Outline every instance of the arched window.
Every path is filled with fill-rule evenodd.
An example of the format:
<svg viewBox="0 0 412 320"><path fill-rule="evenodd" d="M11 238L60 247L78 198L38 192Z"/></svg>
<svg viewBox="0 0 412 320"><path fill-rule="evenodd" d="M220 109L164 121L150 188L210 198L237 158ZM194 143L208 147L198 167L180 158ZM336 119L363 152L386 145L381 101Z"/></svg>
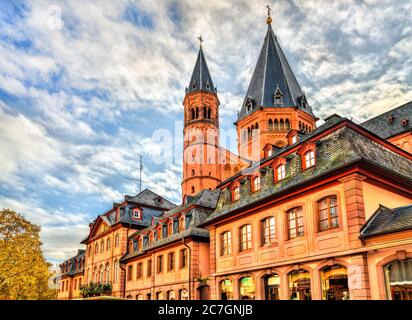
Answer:
<svg viewBox="0 0 412 320"><path fill-rule="evenodd" d="M205 105L203 108L203 117L206 118L207 118L207 109Z"/></svg>
<svg viewBox="0 0 412 320"><path fill-rule="evenodd" d="M118 280L118 272L119 266L119 262L116 260L114 263L114 279L113 279L116 284Z"/></svg>
<svg viewBox="0 0 412 320"><path fill-rule="evenodd" d="M179 232L181 232L185 230L185 219L183 215L179 218Z"/></svg>
<svg viewBox="0 0 412 320"><path fill-rule="evenodd" d="M232 201L236 201L240 199L240 190L239 186L235 186L232 190Z"/></svg>
<svg viewBox="0 0 412 320"><path fill-rule="evenodd" d="M275 119L274 122L274 129L275 131L279 131L279 126L278 119Z"/></svg>
<svg viewBox="0 0 412 320"><path fill-rule="evenodd" d="M255 135L258 135L259 133L259 127L258 123L255 123Z"/></svg>
<svg viewBox="0 0 412 320"><path fill-rule="evenodd" d="M208 108L208 114L207 118L210 119L211 119L211 110L212 109Z"/></svg>
<svg viewBox="0 0 412 320"><path fill-rule="evenodd" d="M173 300L177 299L175 297L175 292L173 290L169 290L167 293L167 300Z"/></svg>
<svg viewBox="0 0 412 320"><path fill-rule="evenodd" d="M398 260L391 262L384 266L385 281L387 294L388 299L395 300L412 300L412 257L404 260Z"/></svg>
<svg viewBox="0 0 412 320"><path fill-rule="evenodd" d="M194 194L195 192L195 188L193 185L191 188L191 193Z"/></svg>
<svg viewBox="0 0 412 320"><path fill-rule="evenodd" d="M279 130L283 131L285 129L284 126L284 120L282 119L280 119L280 126Z"/></svg>
<svg viewBox="0 0 412 320"><path fill-rule="evenodd" d="M268 300L278 300L280 299L279 292L280 282L280 278L278 274L270 274L272 275L265 276L264 280L265 290L265 299Z"/></svg>
<svg viewBox="0 0 412 320"><path fill-rule="evenodd" d="M193 109L191 109L191 120L194 120L195 118L195 110Z"/></svg>
<svg viewBox="0 0 412 320"><path fill-rule="evenodd" d="M104 251L104 241L102 240L100 244L100 252L103 253Z"/></svg>
<svg viewBox="0 0 412 320"><path fill-rule="evenodd" d="M109 237L107 240L107 245L106 243L107 250L110 250L111 246L111 240Z"/></svg>
<svg viewBox="0 0 412 320"><path fill-rule="evenodd" d="M242 251L253 248L252 247L252 229L250 224L246 224L248 225L245 225L240 228L239 237L240 251Z"/></svg>
<svg viewBox="0 0 412 320"><path fill-rule="evenodd" d="M130 253L134 251L134 247L132 239L130 242L129 240L129 251Z"/></svg>
<svg viewBox="0 0 412 320"><path fill-rule="evenodd" d="M322 300L349 300L348 277L347 273L347 269L343 266L339 265L335 265L331 266L328 266L322 269L320 273L321 277L322 293Z"/></svg>
<svg viewBox="0 0 412 320"><path fill-rule="evenodd" d="M255 298L255 282L253 277L244 277L239 280L239 296L241 300L254 300Z"/></svg>
<svg viewBox="0 0 412 320"><path fill-rule="evenodd" d="M104 268L102 264L100 267L99 279L99 283L103 283L104 281Z"/></svg>
<svg viewBox="0 0 412 320"><path fill-rule="evenodd" d="M322 199L317 202L318 217L319 225L319 231L322 231L339 227L338 211L337 202L337 196L329 196Z"/></svg>
<svg viewBox="0 0 412 320"><path fill-rule="evenodd" d="M271 131L273 130L273 123L272 119L269 119L268 122L268 130Z"/></svg>
<svg viewBox="0 0 412 320"><path fill-rule="evenodd" d="M119 247L120 243L120 236L121 235L117 234L115 236L115 247Z"/></svg>
<svg viewBox="0 0 412 320"><path fill-rule="evenodd" d="M255 134L255 128L253 124L252 123L251 130L251 136L253 137Z"/></svg>
<svg viewBox="0 0 412 320"><path fill-rule="evenodd" d="M98 254L99 252L99 246L96 242L95 247L95 254Z"/></svg>
<svg viewBox="0 0 412 320"><path fill-rule="evenodd" d="M232 280L227 279L225 280L220 281L219 285L220 291L220 299L223 300L232 300L234 299L234 295L233 293L234 289L233 288L233 284Z"/></svg>
<svg viewBox="0 0 412 320"><path fill-rule="evenodd" d="M162 291L160 291L156 293L156 299L159 300L164 300L164 295Z"/></svg>
<svg viewBox="0 0 412 320"><path fill-rule="evenodd" d="M197 106L196 109L194 110L196 110L195 114L195 118L198 119L199 117L199 109Z"/></svg>
<svg viewBox="0 0 412 320"><path fill-rule="evenodd" d="M195 170L193 168L191 171L191 175L194 176L195 174Z"/></svg>
<svg viewBox="0 0 412 320"><path fill-rule="evenodd" d="M275 218L273 217L268 217L261 221L261 234L262 246L271 244L276 243L276 233Z"/></svg>
<svg viewBox="0 0 412 320"><path fill-rule="evenodd" d="M251 130L249 126L247 129L248 140L249 138L250 140L252 133L251 135Z"/></svg>
<svg viewBox="0 0 412 320"><path fill-rule="evenodd" d="M303 217L302 207L298 207L288 210L287 212L288 226L288 233L289 239L292 239L297 237L304 236L304 232Z"/></svg>
<svg viewBox="0 0 412 320"><path fill-rule="evenodd" d="M173 233L173 222L171 221L169 221L168 226L168 236L172 235Z"/></svg>
<svg viewBox="0 0 412 320"><path fill-rule="evenodd" d="M291 271L288 275L289 280L290 300L311 300L311 292L310 273L302 269Z"/></svg>
<svg viewBox="0 0 412 320"><path fill-rule="evenodd" d="M108 264L106 264L106 283L110 283L110 265Z"/></svg>
<svg viewBox="0 0 412 320"><path fill-rule="evenodd" d="M231 231L227 231L222 234L221 235L221 250L220 254L223 255L227 255L231 254L232 248L232 243L231 239L232 239L231 235Z"/></svg>
<svg viewBox="0 0 412 320"><path fill-rule="evenodd" d="M289 131L290 129L290 123L289 119L286 119L285 124L285 130Z"/></svg>

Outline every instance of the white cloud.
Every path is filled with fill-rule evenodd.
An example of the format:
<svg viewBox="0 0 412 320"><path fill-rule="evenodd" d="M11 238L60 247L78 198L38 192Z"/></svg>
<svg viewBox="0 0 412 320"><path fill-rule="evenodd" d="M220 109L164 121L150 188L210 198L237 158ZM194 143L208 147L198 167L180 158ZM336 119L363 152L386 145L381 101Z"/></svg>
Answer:
<svg viewBox="0 0 412 320"><path fill-rule="evenodd" d="M79 2L61 1L57 3L62 13L62 29L50 29L50 7L56 1L32 1L28 3L30 9L25 16L0 20L0 29L7 40L0 43L0 90L18 100L13 102L0 95L0 180L4 194L0 196L0 204L26 212L32 221L44 225L43 235L48 256L59 259L75 252L83 228L96 213L92 210L82 214L67 212L46 197L88 197L93 201L109 205L111 201L120 199L123 193L137 193L137 183L127 178L137 178L139 170L138 155L144 155L143 185L176 202L180 200L181 156L176 154L177 145L164 147L157 133L136 129L161 126L161 121L175 121L181 117L184 89L189 80L197 53L197 37L200 33L205 40L204 50L221 103L221 130L233 129L233 122L242 103L266 32L264 1L203 1L109 1L99 2L87 0ZM335 112L363 120L412 99L412 60L410 56L412 37L409 13L412 8L410 1L342 1L295 1L278 1L273 4L273 27L299 81L304 88L316 114L322 118ZM138 22L134 24L124 19L126 8L132 8ZM35 193L28 199L35 204L31 207L19 195L27 190ZM51 225L53 211L58 212L57 225ZM125 123L131 119L137 123L132 128Z"/></svg>

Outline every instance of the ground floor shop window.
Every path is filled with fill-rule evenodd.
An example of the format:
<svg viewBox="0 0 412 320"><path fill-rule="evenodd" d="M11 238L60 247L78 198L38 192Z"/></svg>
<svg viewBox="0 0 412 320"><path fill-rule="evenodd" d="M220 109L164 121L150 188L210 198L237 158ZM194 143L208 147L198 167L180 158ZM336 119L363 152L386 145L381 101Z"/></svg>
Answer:
<svg viewBox="0 0 412 320"><path fill-rule="evenodd" d="M234 299L233 290L233 284L232 280L230 280L226 279L228 280L222 280L220 283L221 300L232 300Z"/></svg>
<svg viewBox="0 0 412 320"><path fill-rule="evenodd" d="M347 271L345 267L338 265L334 265L323 268L320 273L321 278L322 292L322 299L327 300L348 300L349 298L348 280Z"/></svg>
<svg viewBox="0 0 412 320"><path fill-rule="evenodd" d="M412 300L412 259L407 259L403 260L397 260L390 263L384 266L385 279L387 294L388 299L397 300Z"/></svg>
<svg viewBox="0 0 412 320"><path fill-rule="evenodd" d="M168 291L167 294L167 300L175 300L175 293L172 289L171 291Z"/></svg>
<svg viewBox="0 0 412 320"><path fill-rule="evenodd" d="M159 300L164 300L164 294L161 290L160 292L157 292L156 295L156 299Z"/></svg>
<svg viewBox="0 0 412 320"><path fill-rule="evenodd" d="M280 279L279 275L275 274L271 274L273 275L266 276L264 279L265 291L265 299L268 300L279 300L279 295Z"/></svg>
<svg viewBox="0 0 412 320"><path fill-rule="evenodd" d="M244 277L239 280L239 287L240 299L243 300L254 300L255 298L255 282L253 277Z"/></svg>
<svg viewBox="0 0 412 320"><path fill-rule="evenodd" d="M289 281L290 297L291 300L311 300L311 292L310 273L305 270L301 269L292 271L288 274Z"/></svg>

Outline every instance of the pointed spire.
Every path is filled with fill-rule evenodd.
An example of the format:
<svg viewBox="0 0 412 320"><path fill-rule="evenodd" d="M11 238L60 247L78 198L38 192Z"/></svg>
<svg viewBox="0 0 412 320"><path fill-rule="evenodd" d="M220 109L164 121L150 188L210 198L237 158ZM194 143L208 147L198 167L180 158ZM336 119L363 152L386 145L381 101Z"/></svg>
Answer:
<svg viewBox="0 0 412 320"><path fill-rule="evenodd" d="M205 91L212 92L216 93L216 88L215 88L209 71L203 51L202 44L204 41L201 36L198 37L199 43L199 51L194 69L192 75L189 85L187 89L187 92L201 91Z"/></svg>
<svg viewBox="0 0 412 320"><path fill-rule="evenodd" d="M314 116L312 111L300 86L296 79L272 29L271 23L272 19L270 14L271 8L267 5L268 11L267 23L268 28L260 54L243 104L238 118L239 120L260 107L295 107L307 112L311 115ZM275 99L275 95L277 88L282 94L282 103ZM250 111L250 107L251 100L254 107Z"/></svg>

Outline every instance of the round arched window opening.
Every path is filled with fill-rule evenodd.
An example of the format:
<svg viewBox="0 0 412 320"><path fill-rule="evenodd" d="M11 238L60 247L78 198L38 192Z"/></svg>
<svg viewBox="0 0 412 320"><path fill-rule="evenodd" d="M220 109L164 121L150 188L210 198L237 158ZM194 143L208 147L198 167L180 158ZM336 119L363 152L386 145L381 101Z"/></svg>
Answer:
<svg viewBox="0 0 412 320"><path fill-rule="evenodd" d="M412 300L412 258L402 260L396 260L384 266L385 282L386 286L387 298L391 300Z"/></svg>

